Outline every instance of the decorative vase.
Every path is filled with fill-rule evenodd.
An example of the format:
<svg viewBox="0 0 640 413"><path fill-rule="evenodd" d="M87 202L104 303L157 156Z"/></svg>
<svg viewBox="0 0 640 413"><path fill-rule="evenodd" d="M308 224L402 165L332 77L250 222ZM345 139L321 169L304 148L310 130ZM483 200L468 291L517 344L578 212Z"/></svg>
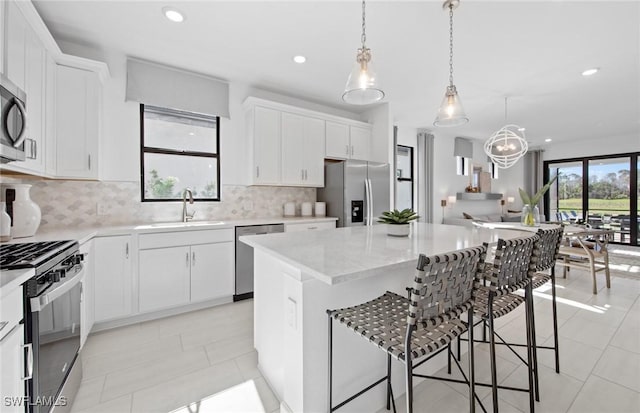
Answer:
<svg viewBox="0 0 640 413"><path fill-rule="evenodd" d="M391 236L401 237L405 237L409 235L410 231L410 224L408 223L406 224L387 224L387 234Z"/></svg>
<svg viewBox="0 0 640 413"><path fill-rule="evenodd" d="M5 202L0 202L0 242L5 242L11 240L11 220L10 216L6 213L6 206Z"/></svg>
<svg viewBox="0 0 640 413"><path fill-rule="evenodd" d="M540 218L539 209L537 205L533 205L533 209L530 204L524 204L522 211L521 220L521 224L525 226L536 227L540 225Z"/></svg>
<svg viewBox="0 0 640 413"><path fill-rule="evenodd" d="M0 201L5 202L7 207L8 212L10 211L12 226L11 230L13 238L31 237L35 234L41 222L41 211L38 205L31 200L29 192L32 185L26 184L1 184L1 192ZM7 194L14 190L14 195L8 197Z"/></svg>

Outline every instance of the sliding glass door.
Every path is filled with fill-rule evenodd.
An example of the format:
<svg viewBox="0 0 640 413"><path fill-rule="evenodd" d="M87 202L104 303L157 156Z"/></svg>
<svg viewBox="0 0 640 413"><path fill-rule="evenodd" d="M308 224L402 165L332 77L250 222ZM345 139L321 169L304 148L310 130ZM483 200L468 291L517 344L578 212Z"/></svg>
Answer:
<svg viewBox="0 0 640 413"><path fill-rule="evenodd" d="M596 228L605 228L615 231L614 242L633 245L638 245L638 234L640 224L638 210L638 195L640 159L637 153L627 154L552 161L545 161L545 181L557 175L558 179L548 193L545 200L547 210L552 214L550 218L565 222L585 222Z"/></svg>

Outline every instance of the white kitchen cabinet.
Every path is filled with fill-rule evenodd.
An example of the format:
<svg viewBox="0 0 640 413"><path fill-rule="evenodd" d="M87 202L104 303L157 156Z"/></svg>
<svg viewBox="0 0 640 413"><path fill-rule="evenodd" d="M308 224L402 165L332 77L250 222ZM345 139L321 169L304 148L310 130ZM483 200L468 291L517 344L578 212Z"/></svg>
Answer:
<svg viewBox="0 0 640 413"><path fill-rule="evenodd" d="M181 231L164 233L140 234L139 239L139 298L140 312L150 312L218 298L230 298L234 291L234 272L235 268L234 229Z"/></svg>
<svg viewBox="0 0 640 413"><path fill-rule="evenodd" d="M146 312L183 305L189 303L190 289L190 274L191 264L190 249L188 246L164 248L139 251L139 304L140 312Z"/></svg>
<svg viewBox="0 0 640 413"><path fill-rule="evenodd" d="M282 184L287 185L305 186L309 187L313 186L320 187L324 186L324 167L323 154L325 135L325 122L319 119L283 112L281 120L282 124Z"/></svg>
<svg viewBox="0 0 640 413"><path fill-rule="evenodd" d="M0 29L0 74L5 74L5 67L6 57L5 59L6 52L5 39L6 37L4 29ZM5 29L7 27L7 23L5 19L6 15L6 1L0 1L0 21Z"/></svg>
<svg viewBox="0 0 640 413"><path fill-rule="evenodd" d="M47 53L45 59L45 115L44 119L45 153L45 173L49 176L56 176L56 137L55 132L56 124L55 120L56 116L56 103L55 99L56 81L56 72L57 66L53 57L50 53Z"/></svg>
<svg viewBox="0 0 640 413"><path fill-rule="evenodd" d="M326 121L326 137L325 154L327 158L338 159L347 159L370 160L371 131L370 127L350 125L345 123L334 122Z"/></svg>
<svg viewBox="0 0 640 413"><path fill-rule="evenodd" d="M25 375L25 356L29 358L29 365L33 365L33 351L25 353L24 338L24 324L19 323L23 318L23 290L20 286L10 291L3 291L4 295L0 297L0 393L2 397L0 411L5 412L24 412L24 404L13 403L5 404L5 397L11 397L14 401L25 395L24 379Z"/></svg>
<svg viewBox="0 0 640 413"><path fill-rule="evenodd" d="M129 234L120 236L94 238L95 258L94 264L95 312L95 323L124 317L131 315L133 311L132 301L133 283L133 277L131 260L132 254L132 238Z"/></svg>
<svg viewBox="0 0 640 413"><path fill-rule="evenodd" d="M94 260L94 253L93 240L89 240L79 247L79 252L84 255L83 267L84 271L84 275L82 281L81 310L81 349L86 341L86 340L92 329L95 319L95 283Z"/></svg>
<svg viewBox="0 0 640 413"><path fill-rule="evenodd" d="M25 162L19 166L37 174L42 174L45 170L45 138L44 134L45 118L45 75L46 53L45 48L33 30L27 29L25 39L25 90L27 98L27 124L25 144Z"/></svg>
<svg viewBox="0 0 640 413"><path fill-rule="evenodd" d="M281 119L279 111L257 106L256 106L250 114L249 127L252 132L253 142L253 161L252 182L255 184L275 185L280 183L280 171Z"/></svg>
<svg viewBox="0 0 640 413"><path fill-rule="evenodd" d="M191 294L190 301L194 302L223 297L231 297L234 293L234 270L235 266L234 259L234 247L233 242L223 242L219 243L196 245L191 246Z"/></svg>
<svg viewBox="0 0 640 413"><path fill-rule="evenodd" d="M296 223L285 223L285 232L293 232L310 231L319 230L336 229L336 221L324 221L322 222Z"/></svg>
<svg viewBox="0 0 640 413"><path fill-rule="evenodd" d="M2 25L6 24L5 34L6 38L6 55L5 59L6 73L7 78L19 88L25 91L25 67L26 37L28 24L23 14L20 10L15 1L2 2L6 4L5 8L6 18Z"/></svg>
<svg viewBox="0 0 640 413"><path fill-rule="evenodd" d="M98 179L98 159L99 135L100 127L99 123L100 97L100 81L97 73L90 71L58 64L56 70L55 111L56 159L56 178Z"/></svg>

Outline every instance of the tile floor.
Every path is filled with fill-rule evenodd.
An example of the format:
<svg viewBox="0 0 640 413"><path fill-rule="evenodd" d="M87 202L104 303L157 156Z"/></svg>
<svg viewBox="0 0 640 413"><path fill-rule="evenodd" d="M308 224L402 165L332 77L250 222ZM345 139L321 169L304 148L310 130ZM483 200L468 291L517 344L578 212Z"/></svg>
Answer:
<svg viewBox="0 0 640 413"><path fill-rule="evenodd" d="M253 318L252 300L235 303L90 335L83 352L84 378L71 412L137 413L142 412L260 412L269 413L279 411L279 403L256 367L257 356L252 344ZM558 285L561 358L561 374L555 374L553 352L543 350L539 352L540 366L541 402L536 404L536 412L640 412L640 278L621 271L614 273L611 290L605 288L603 275L599 277L599 295L591 295L591 281L587 273L573 270L567 279L559 278ZM453 383L426 380L416 388L415 412L463 412L468 410L466 387ZM552 341L550 287L544 286L536 291L535 305L538 342L549 345ZM499 381L518 386L526 386L526 370L506 349L499 347ZM524 341L523 310L519 309L499 320L499 332L506 338ZM500 409L504 412L528 412L528 399L525 393L500 391ZM478 344L476 354L478 380L489 381L488 347ZM478 392L488 410L492 402L489 389L479 387ZM404 401L401 396L397 401L398 411L404 411ZM347 404L341 411L350 412Z"/></svg>

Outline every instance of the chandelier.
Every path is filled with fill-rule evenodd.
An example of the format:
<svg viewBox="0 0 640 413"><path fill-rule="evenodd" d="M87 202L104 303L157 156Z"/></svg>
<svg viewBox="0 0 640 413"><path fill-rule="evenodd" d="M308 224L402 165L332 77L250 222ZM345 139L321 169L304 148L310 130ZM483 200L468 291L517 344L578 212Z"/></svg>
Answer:
<svg viewBox="0 0 640 413"><path fill-rule="evenodd" d="M493 133L489 139L484 143L484 151L495 165L500 168L506 169L514 165L528 150L528 145L524 133L525 129L517 125L511 124L507 124L497 131ZM507 119L507 99L505 96L505 123Z"/></svg>

